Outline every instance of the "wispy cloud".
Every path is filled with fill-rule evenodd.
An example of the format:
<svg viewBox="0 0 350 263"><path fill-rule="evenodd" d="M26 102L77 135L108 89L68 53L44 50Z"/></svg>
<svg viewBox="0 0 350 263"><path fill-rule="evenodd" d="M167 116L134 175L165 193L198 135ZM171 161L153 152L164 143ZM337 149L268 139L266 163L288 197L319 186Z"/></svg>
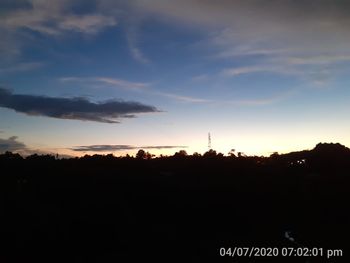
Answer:
<svg viewBox="0 0 350 263"><path fill-rule="evenodd" d="M86 152L84 151L100 152L104 152L121 151L126 150L145 149L170 149L183 148L187 148L187 146L170 146L166 145L156 146L142 146L122 145L90 145L88 146L78 146L68 149L75 151L79 151Z"/></svg>
<svg viewBox="0 0 350 263"><path fill-rule="evenodd" d="M110 78L102 77L98 77L100 78L95 78L95 80L103 83L112 85L129 89L143 89L149 86L149 84L148 83L136 82L132 82L120 79Z"/></svg>
<svg viewBox="0 0 350 263"><path fill-rule="evenodd" d="M146 64L150 63L150 60L142 53L140 49L133 44L130 44L129 42L129 47L132 57L136 60L144 64Z"/></svg>
<svg viewBox="0 0 350 263"><path fill-rule="evenodd" d="M221 71L222 75L229 76L236 76L246 74L259 72L276 71L276 68L271 68L267 66L247 66L245 67L240 67L228 68Z"/></svg>
<svg viewBox="0 0 350 263"><path fill-rule="evenodd" d="M310 83L315 83L320 81L317 71L328 69L331 75L336 74L342 66L338 63L349 64L350 52L348 46L350 39L350 28L349 5L344 1L329 1L325 0L311 1L265 1L263 9L260 0L242 1L228 1L224 0L212 1L182 0L172 2L157 0L144 1L136 0L131 5L153 16L166 17L168 21L175 21L189 27L200 30L208 37L201 42L211 54L207 57L218 59L233 60L237 66L237 59L242 62L242 56L247 56L247 66L238 65L236 69L230 69L226 70L227 75L236 76L244 74L263 72L271 72L279 74L292 74Z"/></svg>
<svg viewBox="0 0 350 263"><path fill-rule="evenodd" d="M256 47L251 47L247 46L227 47L223 48L223 50L221 50L213 57L216 58L225 58L232 59L232 57L245 56L271 56L285 54L291 51L287 49L262 48Z"/></svg>
<svg viewBox="0 0 350 263"><path fill-rule="evenodd" d="M297 68L285 63L280 64L276 62L276 63L269 61L265 63L267 64L260 64L241 67L235 67L223 69L220 73L221 76L231 76L231 77L248 74L264 72L268 72L272 73L288 75L297 75L305 73L303 72Z"/></svg>
<svg viewBox="0 0 350 263"><path fill-rule="evenodd" d="M226 100L228 101L202 98L171 93L169 92L162 92L151 88L149 83L137 82L132 82L124 80L114 78L100 77L84 78L80 77L63 77L58 80L65 82L87 82L98 83L115 86L116 87L145 93L166 98L168 98L181 103L204 104L227 104L239 106L257 106L270 104L284 98L276 98L276 97L264 99L248 100ZM279 69L271 67L270 68L261 66L261 67L252 66L254 67L231 68L223 70L219 75L228 77L233 76L237 76L243 74L247 74L255 72L261 72L265 71L274 72L283 72L283 69ZM285 71L284 74L297 74L296 72L290 71ZM203 77L207 78L207 75L203 75Z"/></svg>
<svg viewBox="0 0 350 263"><path fill-rule="evenodd" d="M58 24L58 28L61 30L68 30L89 34L94 34L100 31L104 28L110 26L115 26L117 23L115 19L115 18L98 14L94 14L96 15L85 15L81 16L77 15L71 15L63 18Z"/></svg>
<svg viewBox="0 0 350 263"><path fill-rule="evenodd" d="M220 104L227 104L237 106L262 106L271 104L276 102L280 99L276 98L267 98L263 99L249 99L235 100L221 101Z"/></svg>
<svg viewBox="0 0 350 263"><path fill-rule="evenodd" d="M0 73L5 73L18 72L29 71L37 69L42 67L43 65L44 67L44 63L40 62L21 62L9 67L0 67Z"/></svg>
<svg viewBox="0 0 350 263"><path fill-rule="evenodd" d="M185 96L170 93L158 92L154 93L156 94L165 97L167 97L173 99L177 101L183 102L194 103L200 103L211 102L211 100L204 99L195 97Z"/></svg>
<svg viewBox="0 0 350 263"><path fill-rule="evenodd" d="M288 98L289 98L299 92L297 88L294 89L272 95L268 97L262 98L246 99L226 100L222 100L214 102L213 101L214 104L225 105L240 106L255 107L268 105L280 102Z"/></svg>
<svg viewBox="0 0 350 263"><path fill-rule="evenodd" d="M67 119L91 121L110 123L118 123L120 118L131 118L135 117L135 114L160 112L156 107L147 105L137 102L129 101L111 100L103 102L94 103L84 98L61 98L30 95L22 95L14 94L8 90L0 88L0 107L7 108L29 115L38 116L44 116L63 119Z"/></svg>
<svg viewBox="0 0 350 263"><path fill-rule="evenodd" d="M209 79L209 78L208 74L199 74L201 75L197 75L193 77L192 76L192 81L199 82L205 81Z"/></svg>
<svg viewBox="0 0 350 263"><path fill-rule="evenodd" d="M110 85L119 88L138 91L142 92L172 99L176 101L184 102L189 103L201 103L210 102L211 100L200 98L176 94L165 92L161 92L150 88L150 83L140 82L133 82L115 78L103 77L86 77L88 78L80 77L63 77L58 79L63 82L77 82L94 83L98 83L106 85Z"/></svg>
<svg viewBox="0 0 350 263"><path fill-rule="evenodd" d="M350 55L321 55L317 56L313 56L295 57L288 57L286 61L288 64L295 65L327 65L345 62L349 62L350 60Z"/></svg>
<svg viewBox="0 0 350 263"><path fill-rule="evenodd" d="M350 62L350 56L321 55L319 56L306 56L302 57L294 56L278 57L261 60L255 64L241 67L234 67L222 69L219 75L229 77L236 77L242 75L260 73L269 73L290 76L297 78L314 87L327 87L333 78L334 79L337 75L349 70L350 65L346 64Z"/></svg>
<svg viewBox="0 0 350 263"><path fill-rule="evenodd" d="M139 47L139 37L140 39L139 27L138 23L135 19L135 21L127 27L126 36L128 44L129 49L132 57L137 61L143 64L149 64L151 61L144 54Z"/></svg>
<svg viewBox="0 0 350 263"><path fill-rule="evenodd" d="M141 90L144 89L149 86L149 83L137 82L133 82L121 79L116 78L104 77L63 77L59 79L59 80L63 82L77 82L94 83L98 83L112 86L125 89Z"/></svg>
<svg viewBox="0 0 350 263"><path fill-rule="evenodd" d="M10 30L22 29L24 28L44 34L53 35L57 35L67 31L73 31L88 34L94 34L106 27L116 25L117 22L113 16L95 13L91 14L74 14L71 1L59 0L44 1L38 0L29 0L26 5L18 3L17 8L7 10L0 16L0 27Z"/></svg>
<svg viewBox="0 0 350 263"><path fill-rule="evenodd" d="M0 48L1 64L9 68L13 68L15 63L21 55L24 49L30 44L36 43L37 37L32 33L45 35L50 37L61 38L67 34L76 33L83 35L94 36L106 28L113 27L117 25L116 13L107 12L106 10L102 11L97 8L88 12L81 12L84 8L86 1L50 0L51 1L35 0L13 0L9 1L1 1L0 30Z"/></svg>

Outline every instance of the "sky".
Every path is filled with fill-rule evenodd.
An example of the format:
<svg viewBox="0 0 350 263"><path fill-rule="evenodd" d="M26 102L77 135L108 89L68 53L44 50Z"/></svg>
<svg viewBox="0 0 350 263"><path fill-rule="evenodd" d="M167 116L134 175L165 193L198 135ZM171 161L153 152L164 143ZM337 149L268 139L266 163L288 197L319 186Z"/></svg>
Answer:
<svg viewBox="0 0 350 263"><path fill-rule="evenodd" d="M350 147L350 90L348 86L350 82L350 3L346 1L311 0L307 1L279 0L264 1L194 0L116 0L0 0L0 152L11 151L23 154L48 153L75 156L112 153L116 155L133 154L142 148L152 153L169 155L180 150L203 153L208 150L208 135L210 131L213 150L227 154L231 149L251 155L269 155L274 152L282 153L313 148L318 142L338 142Z"/></svg>

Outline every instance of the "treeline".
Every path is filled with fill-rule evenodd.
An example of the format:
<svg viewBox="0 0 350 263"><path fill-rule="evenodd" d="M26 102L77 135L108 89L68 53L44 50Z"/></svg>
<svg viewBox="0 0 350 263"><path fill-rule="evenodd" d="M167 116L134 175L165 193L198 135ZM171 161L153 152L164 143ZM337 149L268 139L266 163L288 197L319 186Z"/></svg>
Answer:
<svg viewBox="0 0 350 263"><path fill-rule="evenodd" d="M259 166L263 167L268 166L296 168L304 169L305 173L314 171L319 172L335 172L338 174L346 174L350 165L350 149L338 143L318 143L314 149L284 154L273 153L269 157L259 156L248 156L241 152L237 153L232 149L227 156L214 150L209 150L202 155L196 152L189 156L185 150L181 150L170 156L165 156L161 155L157 157L149 152L140 149L135 156L126 155L117 157L112 154L102 155L98 154L90 155L85 155L81 157L62 158L58 155L47 154L43 155L34 154L24 157L17 153L6 152L0 155L0 161L2 165L13 163L39 163L43 165L46 163L51 164L54 162L64 165L70 165L90 162L98 166L98 162L107 163L125 163L134 162L138 165L142 163L156 164L169 170L175 169L180 165L185 163L189 165L193 163L197 170L201 168L200 162L206 163L209 161L211 165L215 165L215 161L224 166L219 170L224 170L226 164L231 165L244 165L248 167Z"/></svg>
<svg viewBox="0 0 350 263"><path fill-rule="evenodd" d="M2 244L1 262L132 262L151 259L166 262L219 262L226 259L219 256L220 247L246 246L317 247L348 250L349 220L348 208L350 177L350 150L339 144L318 144L314 149L286 154L273 154L269 157L247 156L233 152L228 157L211 150L204 154L187 155L184 150L167 157L156 157L140 151L136 157L116 157L112 155L87 155L79 158L61 159L51 155L32 155L24 158L17 154L5 153L0 155L0 165L2 172L0 177L1 209L0 240ZM305 262L305 258L292 258L289 262ZM310 258L310 262L322 262L322 258ZM285 236L287 232L294 238L294 243ZM288 262L285 257L282 262Z"/></svg>

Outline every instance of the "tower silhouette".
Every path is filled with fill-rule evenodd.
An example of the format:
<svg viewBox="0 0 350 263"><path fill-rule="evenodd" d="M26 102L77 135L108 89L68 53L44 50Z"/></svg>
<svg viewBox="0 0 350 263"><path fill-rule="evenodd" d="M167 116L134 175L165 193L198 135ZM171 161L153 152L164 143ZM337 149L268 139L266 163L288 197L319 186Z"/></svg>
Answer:
<svg viewBox="0 0 350 263"><path fill-rule="evenodd" d="M209 131L208 136L208 150L211 150L211 136Z"/></svg>

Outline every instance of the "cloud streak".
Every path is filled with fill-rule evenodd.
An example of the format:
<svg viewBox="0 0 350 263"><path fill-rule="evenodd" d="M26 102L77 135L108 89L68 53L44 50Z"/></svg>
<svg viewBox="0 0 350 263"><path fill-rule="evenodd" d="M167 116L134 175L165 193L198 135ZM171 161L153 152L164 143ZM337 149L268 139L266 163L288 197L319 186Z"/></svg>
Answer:
<svg viewBox="0 0 350 263"><path fill-rule="evenodd" d="M172 99L176 101L188 103L204 103L211 102L211 100L200 98L170 93L165 92L161 92L150 88L150 84L142 82L133 82L115 78L103 77L63 77L58 80L64 82L75 82L90 83L94 83L106 85L124 89L142 92Z"/></svg>
<svg viewBox="0 0 350 263"><path fill-rule="evenodd" d="M11 109L28 115L37 116L43 116L62 119L67 119L87 121L93 121L107 123L119 123L119 119L124 118L132 118L136 116L135 114L160 112L156 107L147 105L137 102L129 101L111 100L103 102L95 103L83 98L62 98L31 95L22 95L14 94L8 90L0 88L0 107Z"/></svg>
<svg viewBox="0 0 350 263"><path fill-rule="evenodd" d="M295 57L291 57L287 58L287 63L293 65L327 65L340 63L349 62L350 60L350 55L321 55L319 56Z"/></svg>
<svg viewBox="0 0 350 263"><path fill-rule="evenodd" d="M221 73L226 76L236 76L253 73L262 72L277 72L281 71L276 68L272 68L265 65L266 66L252 66L240 67L230 68L224 69Z"/></svg>
<svg viewBox="0 0 350 263"><path fill-rule="evenodd" d="M302 71L296 67L288 63L276 62L272 62L270 61L263 65L261 64L247 66L241 67L236 67L223 69L220 73L221 76L234 77L242 75L257 73L271 73L287 75L302 75L306 73Z"/></svg>
<svg viewBox="0 0 350 263"><path fill-rule="evenodd" d="M97 83L116 87L126 89L140 90L144 89L150 85L147 83L137 82L133 82L121 79L116 78L102 77L63 77L59 79L59 80L63 82L76 82L93 83Z"/></svg>
<svg viewBox="0 0 350 263"><path fill-rule="evenodd" d="M333 79L338 75L350 70L350 56L321 55L319 56L294 56L278 57L262 60L252 65L237 67L226 68L220 71L218 75L225 77L238 77L242 75L265 73L289 76L295 77L308 83L315 87L326 87L330 82Z"/></svg>
<svg viewBox="0 0 350 263"><path fill-rule="evenodd" d="M187 148L187 146L142 146L122 145L90 145L88 146L76 146L72 148L68 148L71 150L81 152L91 151L96 152L121 151L126 150L145 149L168 149L183 148Z"/></svg>
<svg viewBox="0 0 350 263"><path fill-rule="evenodd" d="M140 63L144 64L148 64L151 62L144 54L139 47L139 40L140 36L139 27L140 27L139 23L138 18L135 20L127 27L126 36L130 53L134 60L138 61Z"/></svg>
<svg viewBox="0 0 350 263"><path fill-rule="evenodd" d="M193 97L180 95L176 94L160 92L154 92L154 94L169 98L173 99L177 101L188 103L203 103L212 102L212 100L208 100L206 99Z"/></svg>

